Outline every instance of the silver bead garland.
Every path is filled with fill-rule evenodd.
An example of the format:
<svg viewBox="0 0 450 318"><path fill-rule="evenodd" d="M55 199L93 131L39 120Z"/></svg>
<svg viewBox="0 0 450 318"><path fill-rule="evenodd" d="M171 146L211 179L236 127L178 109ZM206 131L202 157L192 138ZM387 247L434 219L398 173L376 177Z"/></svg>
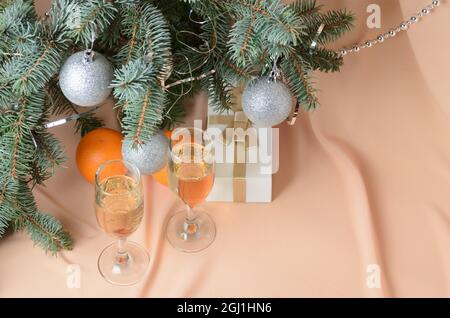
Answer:
<svg viewBox="0 0 450 318"><path fill-rule="evenodd" d="M417 23L424 17L430 13L435 8L440 5L440 0L433 0L430 4L421 9L418 13L412 16L407 20L400 23L399 25L394 27L387 32L383 34L378 35L375 39L369 40L364 43L359 43L355 44L350 48L345 47L338 51L343 57L349 53L356 53L363 49L372 47L377 44L382 43L386 40L394 37L398 34L403 31L407 31L413 24Z"/></svg>

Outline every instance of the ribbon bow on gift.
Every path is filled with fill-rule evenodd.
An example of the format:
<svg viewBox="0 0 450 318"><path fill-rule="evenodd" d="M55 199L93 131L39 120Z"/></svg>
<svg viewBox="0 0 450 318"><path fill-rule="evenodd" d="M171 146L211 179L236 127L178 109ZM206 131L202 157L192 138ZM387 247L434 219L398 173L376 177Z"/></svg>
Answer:
<svg viewBox="0 0 450 318"><path fill-rule="evenodd" d="M246 135L234 135L235 137L233 141L234 153L233 176L233 196L234 202L246 202L246 163L245 157L246 151L249 145L246 139ZM248 128L249 124L248 118L247 118L242 110L238 111L235 111L233 126L234 129L241 128L245 131ZM244 158L240 161L239 154L243 154Z"/></svg>
<svg viewBox="0 0 450 318"><path fill-rule="evenodd" d="M223 135L224 145L227 145L231 142L233 142L234 151L233 172L233 202L246 202L246 164L245 155L249 144L246 138L246 134L232 134L234 140L230 140L230 136L226 132L228 128L236 129L241 128L245 132L250 125L250 122L242 110L239 98L233 109L234 113L228 112L224 114L212 115L208 116L208 125L219 125L224 126ZM240 96L240 94L236 94L235 96ZM241 158L243 154L244 158Z"/></svg>

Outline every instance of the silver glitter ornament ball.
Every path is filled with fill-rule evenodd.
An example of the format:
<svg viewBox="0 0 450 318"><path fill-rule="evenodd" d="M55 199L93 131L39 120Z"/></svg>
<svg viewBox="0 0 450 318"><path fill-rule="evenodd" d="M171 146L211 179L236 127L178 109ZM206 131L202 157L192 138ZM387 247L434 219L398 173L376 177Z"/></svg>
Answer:
<svg viewBox="0 0 450 318"><path fill-rule="evenodd" d="M111 63L102 55L93 51L82 51L74 54L67 59L61 69L59 76L59 83L64 96L70 101L76 105L86 107L97 106L105 102L111 92L110 84L113 78L113 69Z"/></svg>
<svg viewBox="0 0 450 318"><path fill-rule="evenodd" d="M125 138L122 147L122 156L124 160L133 164L140 170L141 174L146 175L154 173L162 169L166 165L169 152L169 141L162 131L153 136L151 140L139 146L132 148L132 140Z"/></svg>
<svg viewBox="0 0 450 318"><path fill-rule="evenodd" d="M275 81L268 77L263 77L253 81L248 84L243 93L242 100L242 108L247 117L258 127L271 127L279 124L285 120L289 115L292 109L293 101L292 95L289 89L284 83L279 80Z"/></svg>

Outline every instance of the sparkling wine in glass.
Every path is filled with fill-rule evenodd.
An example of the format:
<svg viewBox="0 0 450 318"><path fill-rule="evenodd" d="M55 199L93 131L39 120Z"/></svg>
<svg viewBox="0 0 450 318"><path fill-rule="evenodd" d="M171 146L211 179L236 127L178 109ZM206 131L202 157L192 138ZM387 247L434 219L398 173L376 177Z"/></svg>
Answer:
<svg viewBox="0 0 450 318"><path fill-rule="evenodd" d="M215 225L210 216L205 212L196 207L205 200L209 193L214 183L214 155L211 142L206 133L198 129L192 128L183 128L175 131L170 144L170 154L168 167L169 173L169 181L172 188L186 205L186 209L179 212L172 216L167 225L166 234L169 241L174 247L185 252L197 252L206 248L214 241L216 232Z"/></svg>
<svg viewBox="0 0 450 318"><path fill-rule="evenodd" d="M103 277L111 283L118 285L130 285L138 282L147 271L149 263L149 255L140 245L126 240L140 225L143 215L143 197L141 180L139 171L135 166L120 160L113 160L105 163L98 168L96 175L96 193L95 208L98 224L109 235L117 239L117 243L111 244L102 251L98 261L98 268Z"/></svg>

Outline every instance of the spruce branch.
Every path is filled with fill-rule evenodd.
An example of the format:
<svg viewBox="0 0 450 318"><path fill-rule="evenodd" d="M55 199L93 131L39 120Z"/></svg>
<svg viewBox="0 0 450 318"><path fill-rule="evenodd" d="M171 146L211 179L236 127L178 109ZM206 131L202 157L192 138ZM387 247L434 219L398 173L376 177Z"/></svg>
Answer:
<svg viewBox="0 0 450 318"><path fill-rule="evenodd" d="M43 184L43 182L53 176L55 171L56 167L60 166L66 159L64 152L61 146L59 141L50 133L44 130L39 130L33 133L33 137L36 143L36 152L34 162L33 161L32 178L33 184Z"/></svg>
<svg viewBox="0 0 450 318"><path fill-rule="evenodd" d="M307 110L311 110L315 109L318 105L317 99L315 95L315 91L310 81L310 77L309 70L305 68L305 62L297 55L295 51L291 51L288 58L283 60L281 63L281 67L282 69L288 85L291 90L297 98L299 103Z"/></svg>
<svg viewBox="0 0 450 318"><path fill-rule="evenodd" d="M35 244L41 246L46 251L50 252L51 254L55 254L61 250L72 250L73 244L68 232L65 231L59 221L50 215L45 214L39 211L29 214L23 213L15 222L15 226L16 230L21 230L25 229Z"/></svg>
<svg viewBox="0 0 450 318"><path fill-rule="evenodd" d="M75 131L76 133L80 133L81 137L85 136L88 133L96 129L104 126L104 124L103 120L97 117L93 114L85 114L77 119L75 123Z"/></svg>
<svg viewBox="0 0 450 318"><path fill-rule="evenodd" d="M314 53L309 55L305 55L305 58L308 64L311 65L312 69L321 71L322 72L338 72L343 63L343 57L338 53L323 48L319 48L314 51Z"/></svg>
<svg viewBox="0 0 450 318"><path fill-rule="evenodd" d="M0 238L4 235L6 231L9 227L12 221L18 217L19 215L18 210L10 206L6 201L2 200L0 200Z"/></svg>
<svg viewBox="0 0 450 318"><path fill-rule="evenodd" d="M43 79L52 77L56 72L60 63L60 57L58 53L53 50L53 43L49 42L42 49L35 57L30 65L24 69L24 73L20 74L13 86L14 91L19 95L30 95L41 89L45 86L45 81L41 81ZM44 59L46 63L43 65Z"/></svg>
<svg viewBox="0 0 450 318"><path fill-rule="evenodd" d="M146 91L148 82L153 80L156 76L153 66L147 62L144 58L141 58L125 64L120 69L116 69L114 78L111 85L114 90L113 93L116 98L120 100L131 100L140 96Z"/></svg>
<svg viewBox="0 0 450 318"><path fill-rule="evenodd" d="M90 0L88 1L79 1L75 9L73 22L71 24L71 30L70 35L75 41L77 43L87 46L91 43L93 36L97 37L101 34L106 31L114 19L117 11L113 4L103 0Z"/></svg>
<svg viewBox="0 0 450 318"><path fill-rule="evenodd" d="M306 17L315 16L315 14L318 14L322 7L322 5L317 5L316 0L295 0L291 5L291 6L295 12L299 15L303 17Z"/></svg>
<svg viewBox="0 0 450 318"><path fill-rule="evenodd" d="M138 145L147 142L158 130L162 122L162 117L166 96L163 90L154 81L153 85L149 85L148 90L138 98L128 101L128 105L124 110L123 124L126 136L133 140L133 144Z"/></svg>
<svg viewBox="0 0 450 318"><path fill-rule="evenodd" d="M243 18L235 23L233 27L230 35L229 46L230 58L238 65L242 67L248 64L253 64L257 60L261 53L263 49L262 44L259 40L259 38L253 34L254 30L254 24L256 20L255 16L252 14L251 16Z"/></svg>
<svg viewBox="0 0 450 318"><path fill-rule="evenodd" d="M0 0L0 238L11 224L17 230L26 230L36 244L53 253L64 248L71 248L70 237L57 220L40 212L36 205L31 189L38 184L42 184L53 175L56 167L62 164L64 157L61 145L55 137L45 129L51 115L71 115L79 113L77 108L65 98L58 85L58 72L62 62L70 53L91 46L94 34L97 39L93 48L112 61L115 67L112 86L124 134L136 144L146 143L161 127L172 127L184 117L183 99L201 90L207 91L210 106L222 110L232 107L233 88L249 81L254 77L267 76L274 62L278 60L286 82L304 109L314 109L318 104L311 75L316 70L327 72L338 71L343 62L340 55L323 47L325 43L335 40L352 27L353 16L344 10L326 11L313 0L298 0L288 6L280 0L265 1L261 0L120 0L113 1L95 0L53 0L51 8L44 17L37 17L31 0ZM75 130L82 134L101 125L101 121L90 112L77 119ZM320 24L326 25L318 40L319 46L312 52L309 48Z"/></svg>
<svg viewBox="0 0 450 318"><path fill-rule="evenodd" d="M317 41L321 44L325 44L335 40L342 36L346 32L350 30L353 26L354 17L349 13L345 10L340 10L336 11L331 11L324 14L313 17L310 21L308 25L309 30L308 34L314 34L322 23L325 27L321 35Z"/></svg>

